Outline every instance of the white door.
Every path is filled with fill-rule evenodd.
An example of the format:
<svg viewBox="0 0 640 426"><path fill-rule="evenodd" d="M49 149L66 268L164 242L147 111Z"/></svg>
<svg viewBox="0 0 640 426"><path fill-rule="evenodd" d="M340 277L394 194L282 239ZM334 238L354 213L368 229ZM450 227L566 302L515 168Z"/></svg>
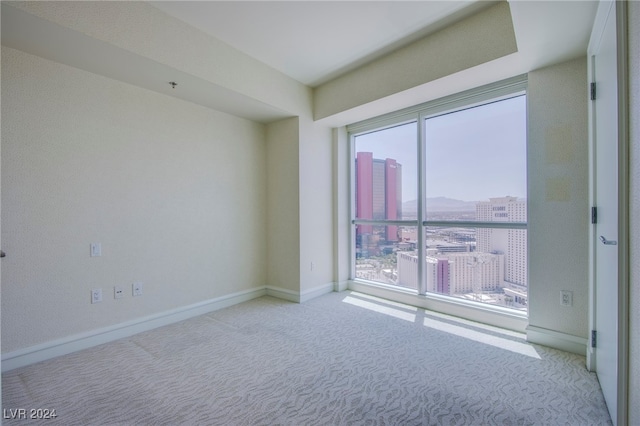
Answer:
<svg viewBox="0 0 640 426"><path fill-rule="evenodd" d="M619 223L619 183L618 179L619 157L619 115L618 68L616 14L616 2L606 2L601 4L591 40L589 51L591 62L591 77L595 85L595 100L592 105L591 125L593 140L592 177L594 204L597 208L597 220L592 234L595 240L593 249L594 271L594 327L596 331L595 368L613 423L618 424L619 396L620 371L619 358L619 250L620 246Z"/></svg>

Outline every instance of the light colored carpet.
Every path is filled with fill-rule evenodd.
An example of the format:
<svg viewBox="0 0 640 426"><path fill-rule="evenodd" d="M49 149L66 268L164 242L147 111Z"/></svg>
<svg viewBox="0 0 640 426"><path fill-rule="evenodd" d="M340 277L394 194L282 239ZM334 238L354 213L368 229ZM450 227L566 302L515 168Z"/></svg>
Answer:
<svg viewBox="0 0 640 426"><path fill-rule="evenodd" d="M2 381L3 409L38 408L56 409L57 419L37 424L90 425L462 425L600 425L611 424L596 376L586 371L583 357L526 343L522 335L447 317L353 292L331 293L301 305L265 297L121 340L6 373ZM4 424L30 424L24 420L5 420Z"/></svg>

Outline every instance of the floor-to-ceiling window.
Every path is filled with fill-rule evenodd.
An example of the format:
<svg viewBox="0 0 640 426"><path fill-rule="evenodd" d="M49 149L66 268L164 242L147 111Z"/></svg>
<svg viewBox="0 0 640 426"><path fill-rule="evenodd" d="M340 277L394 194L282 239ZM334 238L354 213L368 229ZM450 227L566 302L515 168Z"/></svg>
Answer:
<svg viewBox="0 0 640 426"><path fill-rule="evenodd" d="M526 312L528 291L527 256L526 79L520 77L349 126L352 149L352 279L426 295L437 295L465 301Z"/></svg>
<svg viewBox="0 0 640 426"><path fill-rule="evenodd" d="M418 194L418 178L417 121L410 121L359 135L354 137L354 205L357 222L355 226L355 277L379 283L394 285L401 285L398 274L398 257L404 252L408 253L416 250L417 236L419 224L416 209ZM417 282L417 268L411 264L411 271L406 271L405 276L411 276L412 282Z"/></svg>

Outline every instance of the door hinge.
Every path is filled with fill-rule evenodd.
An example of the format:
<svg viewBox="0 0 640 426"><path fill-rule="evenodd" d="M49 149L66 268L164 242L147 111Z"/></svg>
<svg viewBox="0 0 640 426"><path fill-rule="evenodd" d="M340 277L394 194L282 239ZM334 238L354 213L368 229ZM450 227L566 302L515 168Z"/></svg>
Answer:
<svg viewBox="0 0 640 426"><path fill-rule="evenodd" d="M596 208L595 206L591 208L591 224L596 224L597 222L597 206Z"/></svg>
<svg viewBox="0 0 640 426"><path fill-rule="evenodd" d="M591 82L590 85L590 100L596 100L596 84L595 82Z"/></svg>
<svg viewBox="0 0 640 426"><path fill-rule="evenodd" d="M591 333L591 346L592 348L596 348L597 346L597 332L596 330L592 330Z"/></svg>

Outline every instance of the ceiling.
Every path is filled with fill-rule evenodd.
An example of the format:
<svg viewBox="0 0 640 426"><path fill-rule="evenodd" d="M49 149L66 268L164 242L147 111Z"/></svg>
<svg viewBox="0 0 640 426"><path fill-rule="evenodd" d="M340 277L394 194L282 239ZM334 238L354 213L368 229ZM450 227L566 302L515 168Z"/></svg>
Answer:
<svg viewBox="0 0 640 426"><path fill-rule="evenodd" d="M215 37L303 83L315 87L359 66L491 5L496 2L475 0L449 1L152 1L151 5ZM534 1L514 0L510 2L518 46L525 67L530 69L578 56L585 52L597 6L597 1Z"/></svg>
<svg viewBox="0 0 640 426"><path fill-rule="evenodd" d="M308 86L317 87L339 76L492 5L494 1L481 0L417 1L269 1L150 1L151 5ZM291 116L292 113L191 74L42 18L9 5L18 3L2 1L2 44L9 47L238 116L265 123ZM442 96L499 79L521 74L585 54L599 1L567 0L509 0L518 51L507 56L434 82L438 87L429 94ZM421 90L407 90L386 99L383 107L373 102L332 117L340 125L383 113L390 108L398 109L425 101ZM180 81L180 90L171 90L168 81Z"/></svg>
<svg viewBox="0 0 640 426"><path fill-rule="evenodd" d="M462 1L152 1L153 5L165 12L215 37L303 83L313 87L325 82L338 75L386 53L401 45L406 44L491 4L487 1L466 0Z"/></svg>

